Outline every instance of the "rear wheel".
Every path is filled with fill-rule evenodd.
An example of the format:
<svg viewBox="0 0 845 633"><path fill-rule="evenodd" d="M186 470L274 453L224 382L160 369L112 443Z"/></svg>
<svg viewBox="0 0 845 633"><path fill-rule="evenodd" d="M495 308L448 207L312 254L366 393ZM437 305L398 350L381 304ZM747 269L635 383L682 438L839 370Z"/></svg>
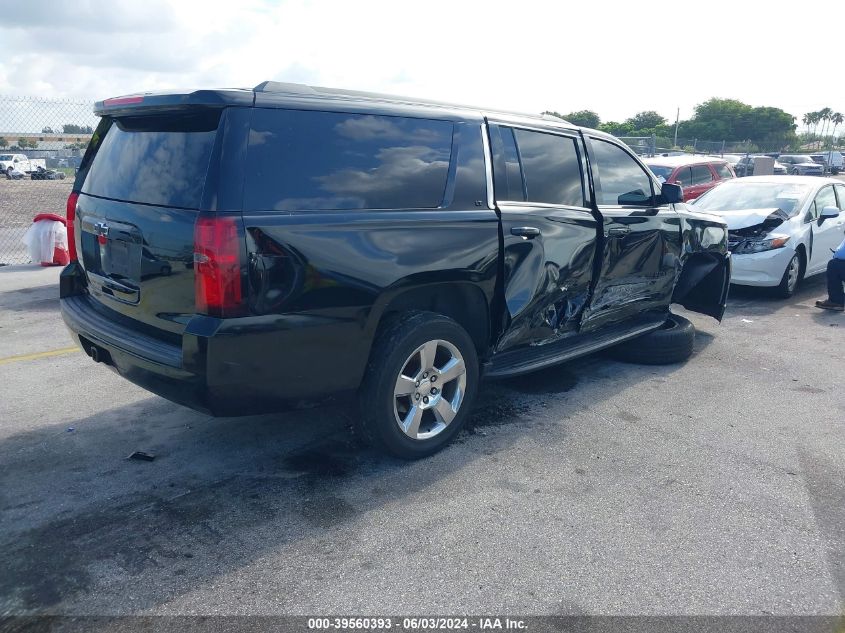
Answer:
<svg viewBox="0 0 845 633"><path fill-rule="evenodd" d="M664 324L658 329L615 346L608 350L609 355L618 360L635 363L656 365L677 363L687 360L693 352L695 333L695 327L689 320L674 314L670 314Z"/></svg>
<svg viewBox="0 0 845 633"><path fill-rule="evenodd" d="M775 289L775 294L782 298L788 298L793 295L803 275L803 265L800 253L796 252L790 260L785 270L779 285Z"/></svg>
<svg viewBox="0 0 845 633"><path fill-rule="evenodd" d="M439 450L452 440L465 423L477 391L479 377L477 354L471 338L463 328L447 317L429 312L412 312L404 315L386 326L377 338L359 395L359 431L364 440L382 450L404 459L415 459L427 456Z"/></svg>

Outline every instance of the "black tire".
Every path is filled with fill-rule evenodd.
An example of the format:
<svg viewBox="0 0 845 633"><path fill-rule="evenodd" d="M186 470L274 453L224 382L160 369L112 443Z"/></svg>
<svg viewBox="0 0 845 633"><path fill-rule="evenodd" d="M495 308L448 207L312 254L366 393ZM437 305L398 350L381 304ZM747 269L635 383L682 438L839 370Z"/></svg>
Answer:
<svg viewBox="0 0 845 633"><path fill-rule="evenodd" d="M779 285L774 288L774 292L775 296L786 299L792 297L795 291L803 278L804 270L803 260L800 253L796 251L790 260L784 272ZM793 282L790 276L793 265L797 268L797 272Z"/></svg>
<svg viewBox="0 0 845 633"><path fill-rule="evenodd" d="M380 450L404 459L417 459L431 455L441 449L453 439L464 425L470 413L478 388L479 376L477 355L474 343L466 331L452 319L436 313L419 311L406 313L386 323L379 332L373 346L365 376L359 391L359 413L356 430L362 440ZM426 439L415 439L406 434L400 427L397 417L400 399L395 395L395 388L406 364L418 348L433 340L444 341L455 347L462 357L465 369L465 388L454 418L434 436ZM426 426L435 423L435 412L431 410L423 413ZM442 401L446 396L446 389L440 394ZM408 396L408 402L412 404L411 399L415 396Z"/></svg>
<svg viewBox="0 0 845 633"><path fill-rule="evenodd" d="M608 350L611 357L621 361L641 364L658 365L678 363L687 360L693 352L695 333L695 327L689 320L671 313L662 327L658 329L615 346Z"/></svg>

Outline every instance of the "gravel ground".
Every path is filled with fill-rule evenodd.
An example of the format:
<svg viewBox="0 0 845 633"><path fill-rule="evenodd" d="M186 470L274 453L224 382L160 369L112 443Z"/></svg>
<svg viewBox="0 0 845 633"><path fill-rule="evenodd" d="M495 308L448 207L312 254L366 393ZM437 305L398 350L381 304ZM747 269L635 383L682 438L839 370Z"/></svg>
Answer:
<svg viewBox="0 0 845 633"><path fill-rule="evenodd" d="M485 385L471 428L443 453L416 463L400 462L359 450L350 443L348 410L336 408L236 419L213 419L152 396L67 348L71 343L59 321L55 269L0 269L0 614L386 614L409 613L630 614L841 614L845 608L845 364L845 316L815 310L813 301L823 296L823 279L810 279L793 299L783 302L752 291L735 291L723 324L690 314L698 329L695 357L681 366L643 367L592 357L519 379ZM125 459L137 449L156 454L152 463ZM4 361L8 357L52 350L57 355Z"/></svg>

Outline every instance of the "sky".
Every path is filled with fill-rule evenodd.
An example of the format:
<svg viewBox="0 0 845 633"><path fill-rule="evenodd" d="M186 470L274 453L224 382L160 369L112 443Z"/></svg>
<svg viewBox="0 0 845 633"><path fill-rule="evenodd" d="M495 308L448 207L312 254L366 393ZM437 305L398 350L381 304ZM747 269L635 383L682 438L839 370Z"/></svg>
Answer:
<svg viewBox="0 0 845 633"><path fill-rule="evenodd" d="M322 2L246 0L73 0L7 2L0 17L0 95L71 98L92 101L128 93L178 88L251 87L266 79L389 93L526 112L593 110L604 120L621 121L642 110L655 110L672 122L679 107L681 120L692 116L695 105L713 96L738 99L753 106L777 106L798 117L826 106L845 113L845 83L842 78L845 43L845 2L803 3L752 0L693 2L592 0L579 2L463 2L459 0Z"/></svg>

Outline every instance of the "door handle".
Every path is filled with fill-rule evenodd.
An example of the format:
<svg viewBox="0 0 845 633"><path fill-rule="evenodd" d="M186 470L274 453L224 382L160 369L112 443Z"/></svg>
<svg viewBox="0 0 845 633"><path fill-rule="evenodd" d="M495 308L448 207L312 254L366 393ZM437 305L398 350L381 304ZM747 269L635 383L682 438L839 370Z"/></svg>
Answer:
<svg viewBox="0 0 845 633"><path fill-rule="evenodd" d="M626 226L619 227L611 227L606 230L606 237L614 237L623 236L630 233L630 227Z"/></svg>
<svg viewBox="0 0 845 633"><path fill-rule="evenodd" d="M535 227L527 227L512 227L510 231L512 235L520 237L524 239L533 239L541 234L541 230Z"/></svg>

